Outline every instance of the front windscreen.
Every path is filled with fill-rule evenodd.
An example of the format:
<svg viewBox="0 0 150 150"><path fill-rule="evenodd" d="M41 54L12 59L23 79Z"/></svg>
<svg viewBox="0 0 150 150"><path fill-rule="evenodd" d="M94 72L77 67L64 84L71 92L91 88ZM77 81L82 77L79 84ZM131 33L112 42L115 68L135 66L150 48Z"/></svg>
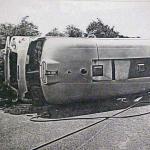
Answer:
<svg viewBox="0 0 150 150"><path fill-rule="evenodd" d="M39 39L36 41L31 42L31 43L28 50L28 54L27 54L29 58L29 62L26 66L26 78L28 90L28 93L26 95L28 94L29 98L31 96L33 100L37 100L35 101L42 102L42 104L44 99L43 95L40 82L40 64L42 52L43 46L45 39Z"/></svg>
<svg viewBox="0 0 150 150"><path fill-rule="evenodd" d="M39 70L39 66L41 57L42 51L44 40L39 40L31 42L30 46L29 47L28 54L29 58L29 62L28 69L26 70L31 71L35 71Z"/></svg>

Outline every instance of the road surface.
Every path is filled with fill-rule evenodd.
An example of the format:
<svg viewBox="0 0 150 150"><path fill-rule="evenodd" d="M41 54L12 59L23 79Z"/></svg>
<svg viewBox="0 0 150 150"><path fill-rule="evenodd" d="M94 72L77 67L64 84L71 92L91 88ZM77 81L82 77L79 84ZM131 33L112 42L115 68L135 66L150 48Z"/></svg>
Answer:
<svg viewBox="0 0 150 150"><path fill-rule="evenodd" d="M132 118L120 119L116 118L109 119L97 125L79 133L73 135L64 139L47 146L40 149L45 150L45 149L56 150L150 150L150 114L146 115ZM13 115L5 113L0 109L0 149L5 150L25 150L32 149L40 145L53 140L68 133L72 132L76 130L92 123L96 122L98 120L84 120L53 122L39 123L30 121L31 116L23 115ZM131 115L150 111L150 105L142 106L133 108L126 112L118 116ZM116 111L111 111L99 113L88 115L84 115L84 117L109 116L116 113L121 110L114 110Z"/></svg>

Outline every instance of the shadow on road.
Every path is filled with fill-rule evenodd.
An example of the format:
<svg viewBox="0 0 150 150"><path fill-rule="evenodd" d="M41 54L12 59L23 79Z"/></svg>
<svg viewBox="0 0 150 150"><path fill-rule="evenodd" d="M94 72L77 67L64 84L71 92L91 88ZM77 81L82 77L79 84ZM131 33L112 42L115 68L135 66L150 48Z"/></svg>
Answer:
<svg viewBox="0 0 150 150"><path fill-rule="evenodd" d="M15 104L9 107L4 108L4 112L16 115L25 114L29 114L36 113L42 117L47 118L62 118L78 116L91 114L105 112L116 110L124 109L134 104L139 101L138 98L141 97L140 101L145 101L150 102L150 95L147 93L141 93L143 94L128 95L120 97L111 98L111 99L100 100L94 101L92 100L88 102L76 103L60 105L50 106L51 105L41 106L36 106L32 104ZM150 103L142 103L135 106L138 107L142 107L140 106L150 105Z"/></svg>
<svg viewBox="0 0 150 150"><path fill-rule="evenodd" d="M96 101L88 102L77 103L62 105L58 105L53 108L50 107L48 110L52 115L51 114L51 118L55 118L70 117L84 115L92 114L97 113L106 112L115 110L124 109L137 102L137 98L143 96L143 98L139 101L146 101L150 102L150 97L147 93L143 93L141 94L131 95L127 95L123 97L119 97L110 99ZM150 103L145 103L147 104L142 103L140 104L139 104L135 107L142 107L140 106L150 105Z"/></svg>

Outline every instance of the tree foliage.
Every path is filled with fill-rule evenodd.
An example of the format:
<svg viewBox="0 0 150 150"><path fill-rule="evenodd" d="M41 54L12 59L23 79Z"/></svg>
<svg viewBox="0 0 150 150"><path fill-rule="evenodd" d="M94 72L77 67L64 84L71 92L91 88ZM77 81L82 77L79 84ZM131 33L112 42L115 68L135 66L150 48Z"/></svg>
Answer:
<svg viewBox="0 0 150 150"><path fill-rule="evenodd" d="M38 31L38 27L31 22L27 21L27 18L30 16L26 16L24 17L23 17L20 23L21 24L16 25L14 29L14 35L21 36L36 36L40 35L40 32Z"/></svg>
<svg viewBox="0 0 150 150"><path fill-rule="evenodd" d="M73 25L68 25L66 28L65 35L69 37L82 37L83 33L81 30Z"/></svg>
<svg viewBox="0 0 150 150"><path fill-rule="evenodd" d="M4 48L7 35L8 36L12 36L10 37L15 36L36 36L40 35L40 33L37 26L35 25L31 22L26 19L30 16L26 16L22 18L20 23L16 25L8 23L4 23L0 24L0 49Z"/></svg>
<svg viewBox="0 0 150 150"><path fill-rule="evenodd" d="M55 28L51 30L51 31L46 34L46 36L54 36L61 37L66 36L57 29L59 28Z"/></svg>
<svg viewBox="0 0 150 150"><path fill-rule="evenodd" d="M92 35L93 34L98 38L112 38L123 37L125 36L118 34L120 33L114 30L114 26L112 27L109 26L104 24L101 20L97 18L97 19L96 21L92 21L88 26L86 30L88 35Z"/></svg>
<svg viewBox="0 0 150 150"><path fill-rule="evenodd" d="M52 36L65 37L63 36L68 37L82 37L83 33L80 29L73 25L67 25L65 29L64 33L61 32L57 29L59 28L55 28L51 30L51 31L46 34L46 36Z"/></svg>
<svg viewBox="0 0 150 150"><path fill-rule="evenodd" d="M2 24L0 24L0 35L5 36L5 37L8 36L35 36L40 35L40 32L38 31L38 27L31 22L27 21L27 18L30 16L26 16L22 18L20 23L16 25L8 23Z"/></svg>
<svg viewBox="0 0 150 150"><path fill-rule="evenodd" d="M3 23L1 24L0 25L0 35L5 36L13 36L14 35L14 31L15 25L8 23L4 23L6 24Z"/></svg>
<svg viewBox="0 0 150 150"><path fill-rule="evenodd" d="M0 34L0 49L4 49L5 47L6 37L5 36L1 36ZM2 54L0 52L0 58Z"/></svg>
<svg viewBox="0 0 150 150"><path fill-rule="evenodd" d="M83 33L82 30L73 25L67 25L64 32L63 33L58 30L58 28L55 28L46 34L46 36L56 36L63 37L61 36L74 37L82 37L84 34L84 36L102 38L115 38L117 37L122 38L126 37L127 39L127 36L120 35L119 32L118 32L114 30L114 26L112 27L108 26L110 25L105 25L101 20L97 18L97 20L95 21L90 22L86 29L86 33ZM26 16L21 19L20 23L16 25L8 23L4 23L0 24L0 45L2 42L2 35L3 37L12 36L36 36L40 35L40 33L37 26L28 20L29 16Z"/></svg>

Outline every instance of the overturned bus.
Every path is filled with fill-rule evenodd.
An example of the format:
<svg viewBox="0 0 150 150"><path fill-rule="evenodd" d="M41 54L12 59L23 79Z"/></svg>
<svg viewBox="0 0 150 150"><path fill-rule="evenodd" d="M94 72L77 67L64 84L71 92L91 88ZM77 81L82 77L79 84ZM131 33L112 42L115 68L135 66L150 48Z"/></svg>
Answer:
<svg viewBox="0 0 150 150"><path fill-rule="evenodd" d="M110 38L106 39L88 38L44 37L33 39L26 37L13 37L7 41L5 52L5 79L18 93L18 98L22 99L28 98L32 98L33 100L51 104L61 104L85 101L91 101L129 94L144 92L150 90L150 40L146 39L126 38L116 38L112 39Z"/></svg>

